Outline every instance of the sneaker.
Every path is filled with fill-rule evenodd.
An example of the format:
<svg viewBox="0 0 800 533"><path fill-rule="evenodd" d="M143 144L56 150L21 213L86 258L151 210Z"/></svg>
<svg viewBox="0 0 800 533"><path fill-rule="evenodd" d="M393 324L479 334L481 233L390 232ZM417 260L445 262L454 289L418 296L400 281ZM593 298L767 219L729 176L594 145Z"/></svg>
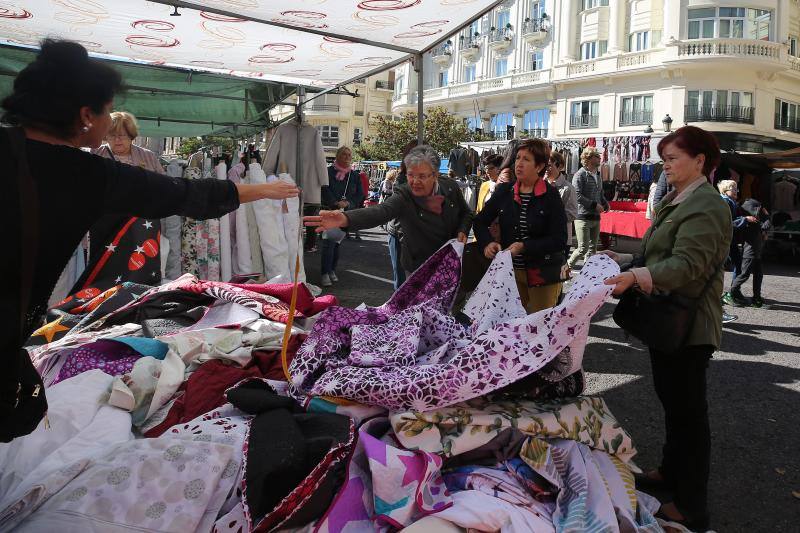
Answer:
<svg viewBox="0 0 800 533"><path fill-rule="evenodd" d="M725 324L733 322L737 320L738 320L738 316L734 315L731 315L723 312L722 317L722 323Z"/></svg>
<svg viewBox="0 0 800 533"><path fill-rule="evenodd" d="M327 274L322 274L321 279L321 286L324 287L328 287L332 286L332 282L331 277Z"/></svg>
<svg viewBox="0 0 800 533"><path fill-rule="evenodd" d="M337 276L336 275L333 271L328 274L330 281L334 282L335 283L339 281Z"/></svg>
<svg viewBox="0 0 800 533"><path fill-rule="evenodd" d="M730 293L732 304L737 307L746 307L750 306L750 301L740 293Z"/></svg>
<svg viewBox="0 0 800 533"><path fill-rule="evenodd" d="M730 292L725 292L722 297L721 299L723 304L728 305L734 305L734 301L732 296Z"/></svg>
<svg viewBox="0 0 800 533"><path fill-rule="evenodd" d="M756 308L760 308L764 306L764 300L760 297L756 297L754 296L751 300L751 306Z"/></svg>

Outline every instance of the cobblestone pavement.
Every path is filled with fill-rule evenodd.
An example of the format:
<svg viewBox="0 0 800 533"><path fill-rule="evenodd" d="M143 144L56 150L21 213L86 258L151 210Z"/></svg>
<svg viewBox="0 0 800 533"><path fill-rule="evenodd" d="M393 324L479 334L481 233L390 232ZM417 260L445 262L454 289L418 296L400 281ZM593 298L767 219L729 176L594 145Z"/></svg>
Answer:
<svg viewBox="0 0 800 533"><path fill-rule="evenodd" d="M710 502L713 528L719 532L796 532L800 523L800 325L800 265L795 263L766 264L763 294L770 305L770 309L726 308L740 319L724 328L722 349L715 354L708 371L708 393L712 432L712 452ZM607 303L594 318L583 366L587 373L587 393L603 395L620 422L632 435L639 451L635 460L643 468L656 467L663 438L663 415L653 388L648 354L644 346L627 338L611 319L614 303ZM361 232L362 241L347 240L342 243L340 264L337 273L340 280L331 290L345 307L361 304L380 305L392 294L391 271L385 234L378 230ZM319 252L306 257L309 282L319 283ZM636 245L630 242L620 242L620 249ZM743 291L748 295L749 282Z"/></svg>

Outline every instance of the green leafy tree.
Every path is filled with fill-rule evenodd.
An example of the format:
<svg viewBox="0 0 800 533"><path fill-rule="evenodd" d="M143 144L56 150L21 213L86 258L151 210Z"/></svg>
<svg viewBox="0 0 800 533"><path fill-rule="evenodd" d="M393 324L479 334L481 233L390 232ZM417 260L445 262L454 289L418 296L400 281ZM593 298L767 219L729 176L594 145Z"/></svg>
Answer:
<svg viewBox="0 0 800 533"><path fill-rule="evenodd" d="M200 138L196 137L185 138L181 140L181 144L177 151L178 154L185 158L205 146L220 146L225 153L233 154L236 149L236 142L233 138L217 136L205 136Z"/></svg>
<svg viewBox="0 0 800 533"><path fill-rule="evenodd" d="M397 119L381 116L374 120L373 126L375 133L355 148L356 156L363 160L400 160L402 148L417 139L417 112L405 112ZM425 138L435 150L441 154L446 154L459 143L470 139L470 133L465 123L459 118L449 113L446 108L437 106L425 109L424 129Z"/></svg>

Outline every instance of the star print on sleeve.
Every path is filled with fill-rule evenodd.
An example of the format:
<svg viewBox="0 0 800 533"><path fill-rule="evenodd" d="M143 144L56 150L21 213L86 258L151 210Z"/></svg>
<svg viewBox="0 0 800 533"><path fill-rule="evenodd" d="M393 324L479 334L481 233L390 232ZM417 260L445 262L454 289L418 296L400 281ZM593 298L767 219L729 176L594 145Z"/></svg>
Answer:
<svg viewBox="0 0 800 533"><path fill-rule="evenodd" d="M145 221L143 225L146 229L151 229L153 225L152 222L148 221Z"/></svg>
<svg viewBox="0 0 800 533"><path fill-rule="evenodd" d="M142 253L144 252L144 248L141 246L137 246L135 249L135 253Z"/></svg>
<svg viewBox="0 0 800 533"><path fill-rule="evenodd" d="M116 250L117 246L115 244L111 243L108 245L104 247L108 250L107 251L112 253Z"/></svg>
<svg viewBox="0 0 800 533"><path fill-rule="evenodd" d="M56 334L63 331L67 331L71 328L60 325L62 318L63 317L59 317L58 319L43 326L34 332L31 336L44 336L48 344L52 342Z"/></svg>

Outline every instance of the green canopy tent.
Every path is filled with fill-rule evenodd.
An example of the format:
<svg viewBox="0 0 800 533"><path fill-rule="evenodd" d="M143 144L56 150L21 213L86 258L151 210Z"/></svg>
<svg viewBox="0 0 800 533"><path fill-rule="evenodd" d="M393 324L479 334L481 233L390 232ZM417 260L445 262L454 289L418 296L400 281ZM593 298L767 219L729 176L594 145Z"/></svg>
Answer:
<svg viewBox="0 0 800 533"><path fill-rule="evenodd" d="M228 77L222 75L188 70L118 61L114 61L114 66L122 74L125 91L115 99L115 110L131 112L138 119L142 137L184 137L210 135L228 135L242 137L261 132L273 126L268 112L274 106L283 104L286 98L296 92L297 87L283 83ZM15 76L36 57L37 50L0 45L0 99L11 92Z"/></svg>

